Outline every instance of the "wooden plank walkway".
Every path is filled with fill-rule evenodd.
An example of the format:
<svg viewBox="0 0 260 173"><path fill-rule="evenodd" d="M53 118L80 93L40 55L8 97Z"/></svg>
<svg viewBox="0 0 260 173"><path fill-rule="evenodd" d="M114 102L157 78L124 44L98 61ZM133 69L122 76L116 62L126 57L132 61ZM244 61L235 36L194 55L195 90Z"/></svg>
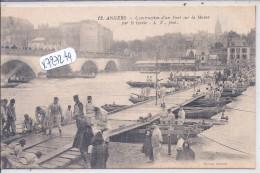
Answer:
<svg viewBox="0 0 260 173"><path fill-rule="evenodd" d="M75 124L70 124L62 128L66 136L59 137L57 133L53 136L47 136L39 134L35 134L23 137L23 138L27 140L27 143L24 149L25 153L34 153L38 151L42 151L43 155L39 161L40 166L43 168L63 168L76 161L80 158L80 154L78 149L72 148L72 144L77 130ZM109 115L109 122L112 128L112 130L109 136L113 136L150 124L155 121L159 119L160 113L164 112L160 105L160 101L158 98L158 105L155 105L155 98L154 98L145 102L130 106L126 109L113 113ZM203 94L193 97L194 89L190 88L176 93L169 94L165 97L166 109L170 108L174 110L179 108L180 103L184 105L193 101L203 96ZM149 113L153 114L152 119L146 122L137 122L140 116L146 117ZM21 139L16 139L13 141L18 141Z"/></svg>
<svg viewBox="0 0 260 173"><path fill-rule="evenodd" d="M109 136L113 136L150 124L154 121L158 120L160 114L163 110L159 105L155 107L154 100L152 100L145 103L132 107L128 109L117 112L109 116L110 123L113 128ZM52 154L53 157L49 157L49 159L45 159L40 162L41 167L46 168L63 168L80 159L80 153L77 148L72 148L72 141L71 143ZM167 103L166 108L170 108L174 110L179 108L179 105L182 104L184 105L204 96L204 94L201 94L195 97L193 97L194 92L193 89L190 89L182 92L169 95L166 97L165 102ZM153 115L152 119L146 122L138 122L135 120L139 119L139 116L147 116L148 113L152 113ZM120 117L125 116L124 119Z"/></svg>

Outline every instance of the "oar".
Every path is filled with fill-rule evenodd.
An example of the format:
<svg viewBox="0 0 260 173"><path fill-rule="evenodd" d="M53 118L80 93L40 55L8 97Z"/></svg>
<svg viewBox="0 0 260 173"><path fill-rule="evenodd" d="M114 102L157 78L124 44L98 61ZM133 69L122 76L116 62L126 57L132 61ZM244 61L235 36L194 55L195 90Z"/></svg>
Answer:
<svg viewBox="0 0 260 173"><path fill-rule="evenodd" d="M139 95L134 93L130 93L137 96L141 96Z"/></svg>

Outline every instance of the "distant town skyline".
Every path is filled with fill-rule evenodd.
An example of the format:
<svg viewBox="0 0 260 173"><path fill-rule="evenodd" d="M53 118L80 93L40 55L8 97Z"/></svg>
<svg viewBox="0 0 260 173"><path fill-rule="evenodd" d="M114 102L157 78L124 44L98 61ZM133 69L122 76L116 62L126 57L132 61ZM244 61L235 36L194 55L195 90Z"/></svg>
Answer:
<svg viewBox="0 0 260 173"><path fill-rule="evenodd" d="M100 24L110 29L113 33L114 40L123 40L128 41L138 39L142 40L147 37L151 37L168 33L174 33L178 32L184 34L196 33L199 31L206 31L209 33L215 33L215 25L218 18L223 32L223 33L227 31L234 31L240 34L246 34L253 28L255 28L255 6L249 6L189 6L185 7L181 6L136 6L138 7L130 6L124 6L120 7L108 6L109 7L99 6L95 7L91 6L92 7L58 7L60 8L52 7L2 7L2 16L6 17L10 16L25 19L34 25L35 30L40 24L47 24L51 27L59 26L61 23L74 22L78 22L82 20L97 20L99 15L104 17L113 16L126 16L127 20L131 18L135 18L136 16L143 17L148 16L146 17L156 16L160 17L164 15L167 16L189 16L194 15L196 18L198 15L205 16L209 16L209 19L186 20L182 20L176 25L131 25L121 26L122 20L106 20L98 21Z"/></svg>

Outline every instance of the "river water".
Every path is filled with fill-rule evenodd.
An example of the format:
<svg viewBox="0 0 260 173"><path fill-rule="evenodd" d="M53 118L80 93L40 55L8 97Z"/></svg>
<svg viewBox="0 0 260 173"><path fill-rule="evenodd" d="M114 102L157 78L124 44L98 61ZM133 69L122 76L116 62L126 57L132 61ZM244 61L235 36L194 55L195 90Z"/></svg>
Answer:
<svg viewBox="0 0 260 173"><path fill-rule="evenodd" d="M152 76L153 80L155 80L155 74L146 74L138 72L116 72L112 73L104 73L98 74L96 78L92 79L35 79L26 84L22 84L14 88L1 88L1 99L6 98L9 102L13 97L16 101L15 105L18 122L21 122L25 113L29 114L33 119L36 106L47 106L53 102L53 97L57 96L64 112L68 105L74 105L73 99L73 95L77 94L84 105L86 103L88 94L93 97L93 101L96 106L100 106L106 104L110 104L114 102L117 104L131 105L132 103L128 100L131 93L136 93L140 94L141 90L137 88L132 88L125 83L130 80L135 81L146 81L147 75ZM210 159L218 157L230 158L239 157L236 155L248 155L240 152L240 151L255 155L255 87L249 87L242 95L236 98L236 100L226 106L226 115L230 117L227 125L215 126L204 132L201 134L213 140L211 141L200 135L197 139L198 142L195 149L202 152L201 159ZM159 79L164 79L169 77L169 72L161 72L158 76ZM190 75L194 75L194 72L186 72ZM200 75L204 72L196 72L196 75ZM232 154L223 156L223 153L229 153ZM155 94L154 88L151 95ZM216 154L216 151L222 154ZM219 115L215 118L219 119ZM249 157L252 159L255 157Z"/></svg>
<svg viewBox="0 0 260 173"><path fill-rule="evenodd" d="M32 80L28 83L20 85L14 88L1 88L1 99L6 98L9 102L13 97L16 101L15 106L16 108L17 120L20 121L23 119L23 115L27 113L34 119L34 114L36 106L47 106L52 103L55 96L59 97L59 102L62 107L64 112L69 104L73 107L74 103L73 99L73 95L79 95L80 100L84 105L87 101L87 96L91 95L93 98L93 102L96 106L100 106L106 104L112 104L114 101L116 104L131 105L132 103L128 100L132 92L133 93L140 94L142 89L135 88L131 88L126 82L130 80L135 81L146 81L147 75L152 76L153 81L155 81L156 75L154 74L148 74L137 72L116 72L112 73L101 73L96 76L96 78L82 79L78 78L72 79L36 79ZM170 73L168 72L162 72L158 75L158 79L164 79L166 80ZM185 72L190 75L194 75L194 72ZM151 95L155 95L155 90L152 89ZM202 72L196 72L196 76L202 74Z"/></svg>

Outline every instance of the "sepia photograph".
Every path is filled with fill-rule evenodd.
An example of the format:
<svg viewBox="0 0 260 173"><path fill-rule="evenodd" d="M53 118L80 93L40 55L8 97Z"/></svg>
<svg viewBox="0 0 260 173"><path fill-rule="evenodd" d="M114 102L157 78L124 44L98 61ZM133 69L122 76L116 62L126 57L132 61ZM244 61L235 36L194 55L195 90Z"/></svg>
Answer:
<svg viewBox="0 0 260 173"><path fill-rule="evenodd" d="M89 169L134 168L255 168L256 150L256 87L256 7L252 5L167 5L143 5L115 6L73 5L40 6L26 4L22 6L8 5L1 6L1 169Z"/></svg>

